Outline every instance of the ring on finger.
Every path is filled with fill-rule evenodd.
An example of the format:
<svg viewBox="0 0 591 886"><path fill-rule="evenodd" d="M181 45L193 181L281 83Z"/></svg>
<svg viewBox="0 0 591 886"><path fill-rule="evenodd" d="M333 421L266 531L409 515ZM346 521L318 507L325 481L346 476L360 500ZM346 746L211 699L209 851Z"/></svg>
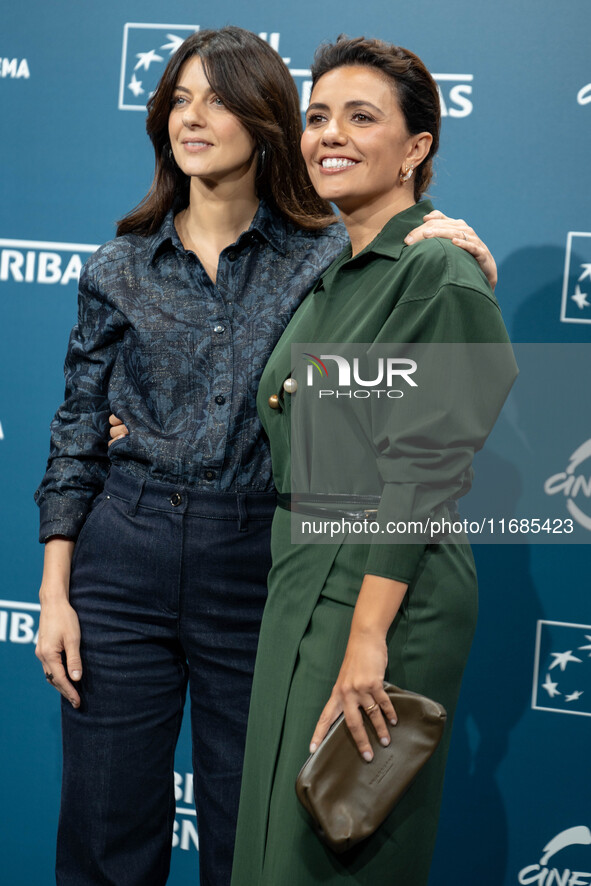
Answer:
<svg viewBox="0 0 591 886"><path fill-rule="evenodd" d="M462 231L460 232L464 240L466 240L468 239L464 231Z"/></svg>
<svg viewBox="0 0 591 886"><path fill-rule="evenodd" d="M50 683L53 683L54 679L54 675L53 674L49 672L45 672L45 676L46 680Z"/></svg>
<svg viewBox="0 0 591 886"><path fill-rule="evenodd" d="M364 709L365 713L368 715L375 710L378 706L377 702L374 701L371 705L365 708Z"/></svg>

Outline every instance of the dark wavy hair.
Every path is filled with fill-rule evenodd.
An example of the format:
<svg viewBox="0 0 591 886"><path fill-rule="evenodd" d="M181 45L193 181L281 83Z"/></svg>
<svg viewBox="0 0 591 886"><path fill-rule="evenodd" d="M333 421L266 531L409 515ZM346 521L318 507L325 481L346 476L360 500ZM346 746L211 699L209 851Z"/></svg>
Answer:
<svg viewBox="0 0 591 886"><path fill-rule="evenodd" d="M438 90L435 82L419 57L407 49L380 40L361 37L351 38L341 35L334 44L323 44L317 50L312 68L313 87L323 75L336 68L344 66L369 66L381 71L392 83L410 135L428 131L433 138L429 153L416 170L414 180L414 198L419 201L433 177L433 159L438 149L441 119L441 108Z"/></svg>
<svg viewBox="0 0 591 886"><path fill-rule="evenodd" d="M318 197L312 186L300 151L301 123L298 92L292 77L278 54L258 36L241 28L231 26L216 30L202 30L188 37L171 58L154 93L149 99L146 129L155 150L155 174L150 190L138 206L118 222L117 235L133 232L148 236L158 230L166 214L173 206L182 208L189 203L189 177L182 172L172 157L168 132L168 122L174 92L181 68L188 59L198 55L203 64L206 76L213 90L250 133L264 158L256 179L257 195L273 203L280 213L300 227L308 229L322 229L336 220L329 203Z"/></svg>

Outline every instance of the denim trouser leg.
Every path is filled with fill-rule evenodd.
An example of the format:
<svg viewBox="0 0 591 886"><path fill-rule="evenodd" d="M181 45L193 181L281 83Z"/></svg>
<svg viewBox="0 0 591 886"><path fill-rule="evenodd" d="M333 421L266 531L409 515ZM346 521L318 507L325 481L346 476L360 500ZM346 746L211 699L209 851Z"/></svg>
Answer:
<svg viewBox="0 0 591 886"><path fill-rule="evenodd" d="M193 758L202 886L225 886L229 883L251 681L270 558L269 537L274 496L194 493L157 483L141 483L114 470L85 525L74 550L70 598L80 618L84 672L81 689L82 704L78 712L63 702L64 765L57 862L57 882L62 886L159 886L167 881L174 817L173 763L189 674L192 706Z"/></svg>

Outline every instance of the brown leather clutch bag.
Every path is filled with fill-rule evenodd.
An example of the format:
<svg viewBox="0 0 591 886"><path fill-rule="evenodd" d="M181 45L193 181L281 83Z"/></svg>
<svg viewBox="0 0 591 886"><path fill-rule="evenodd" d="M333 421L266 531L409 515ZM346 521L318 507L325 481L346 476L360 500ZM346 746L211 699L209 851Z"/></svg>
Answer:
<svg viewBox="0 0 591 886"><path fill-rule="evenodd" d="M336 853L344 852L372 834L381 824L435 750L442 736L447 714L441 705L421 695L384 683L384 687L396 710L398 721L396 726L389 726L391 742L387 748L381 745L368 717L363 714L374 757L370 763L362 760L342 714L334 723L314 754L309 757L296 779L296 792L300 801L312 818L319 837Z"/></svg>

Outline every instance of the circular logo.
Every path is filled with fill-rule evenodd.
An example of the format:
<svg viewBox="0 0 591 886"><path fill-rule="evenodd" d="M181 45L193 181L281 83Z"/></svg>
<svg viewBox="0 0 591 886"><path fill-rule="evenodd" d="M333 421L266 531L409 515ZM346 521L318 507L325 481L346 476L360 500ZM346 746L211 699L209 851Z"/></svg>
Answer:
<svg viewBox="0 0 591 886"><path fill-rule="evenodd" d="M576 449L570 458L568 466L565 471L556 474L547 479L544 485L544 491L549 495L554 495L562 492L566 498L566 507L573 518L582 526L591 531L591 438ZM588 465L583 464L589 460Z"/></svg>

